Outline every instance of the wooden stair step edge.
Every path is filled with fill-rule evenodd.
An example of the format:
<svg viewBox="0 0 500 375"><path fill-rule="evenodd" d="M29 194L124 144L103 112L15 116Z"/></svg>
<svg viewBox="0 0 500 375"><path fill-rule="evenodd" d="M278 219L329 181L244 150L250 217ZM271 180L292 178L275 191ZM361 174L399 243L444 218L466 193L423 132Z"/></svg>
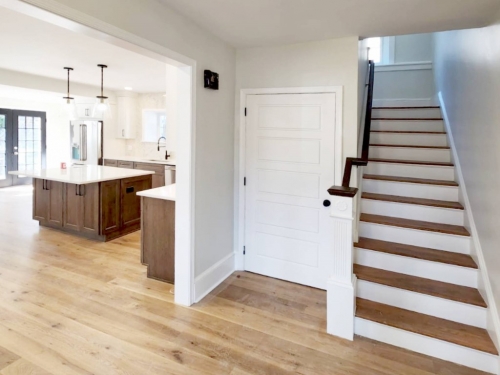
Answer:
<svg viewBox="0 0 500 375"><path fill-rule="evenodd" d="M470 255L451 252L447 251L421 247L410 245L395 243L373 239L360 237L357 243L353 244L357 248L369 250L416 259L429 261L474 269L478 269L478 266Z"/></svg>
<svg viewBox="0 0 500 375"><path fill-rule="evenodd" d="M388 144L370 144L370 147L377 147L398 148L405 148L426 149L435 149L446 150L450 150L450 146L437 146L417 145L408 145Z"/></svg>
<svg viewBox="0 0 500 375"><path fill-rule="evenodd" d="M382 324L414 333L448 342L494 355L498 355L498 352L488 332L484 329L455 322L395 307L364 299L356 298L356 317Z"/></svg>
<svg viewBox="0 0 500 375"><path fill-rule="evenodd" d="M416 220L406 219L395 217L377 215L362 213L360 217L360 221L376 224L392 226L403 228L427 231L432 232L454 235L470 237L470 234L465 227L456 225L445 224L430 222Z"/></svg>
<svg viewBox="0 0 500 375"><path fill-rule="evenodd" d="M424 135L422 134L429 135L444 135L448 133L444 132L426 131L417 131L397 130L372 130L369 132L374 133L384 133L403 134L409 134Z"/></svg>
<svg viewBox="0 0 500 375"><path fill-rule="evenodd" d="M390 106L386 107L372 107L372 109L381 110L391 109L398 110L403 109L401 110L414 109L439 109L442 107L438 106L409 106L401 107Z"/></svg>
<svg viewBox="0 0 500 375"><path fill-rule="evenodd" d="M457 187L460 185L454 181L438 180L417 178L407 177L394 176L378 175L368 174L364 174L363 177L365 179L384 181L396 182L411 183L422 184L444 186Z"/></svg>
<svg viewBox="0 0 500 375"><path fill-rule="evenodd" d="M455 202L439 200L420 198L408 197L391 195L379 194L365 192L361 194L363 199L375 200L388 202L410 204L428 206L432 207L445 208L451 209L464 210L464 208L459 202Z"/></svg>
<svg viewBox="0 0 500 375"><path fill-rule="evenodd" d="M443 121L443 118L375 118L373 116L371 120L378 121Z"/></svg>
<svg viewBox="0 0 500 375"><path fill-rule="evenodd" d="M408 275L371 267L354 264L354 272L359 280L375 283L395 288L432 296L479 307L488 308L486 303L477 289L473 288L434 280Z"/></svg>
<svg viewBox="0 0 500 375"><path fill-rule="evenodd" d="M371 158L370 157L369 162L387 163L394 164L404 164L415 165L432 166L453 167L454 165L453 163L447 162L422 161L414 160L409 160L391 159Z"/></svg>

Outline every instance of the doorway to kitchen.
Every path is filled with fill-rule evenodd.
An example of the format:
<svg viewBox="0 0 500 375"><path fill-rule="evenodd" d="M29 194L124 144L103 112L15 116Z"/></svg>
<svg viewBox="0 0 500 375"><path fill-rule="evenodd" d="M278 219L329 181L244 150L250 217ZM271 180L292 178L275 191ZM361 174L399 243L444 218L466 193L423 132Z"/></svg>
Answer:
<svg viewBox="0 0 500 375"><path fill-rule="evenodd" d="M31 184L31 178L20 176L14 176L6 173L10 170L34 170L44 168L46 161L46 112L6 109L0 108L0 188L11 186Z"/></svg>

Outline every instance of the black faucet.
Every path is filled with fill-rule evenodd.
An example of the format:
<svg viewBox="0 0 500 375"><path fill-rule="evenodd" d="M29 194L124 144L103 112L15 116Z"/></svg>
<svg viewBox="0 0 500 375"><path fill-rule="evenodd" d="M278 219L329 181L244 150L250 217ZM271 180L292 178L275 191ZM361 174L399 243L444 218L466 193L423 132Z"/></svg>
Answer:
<svg viewBox="0 0 500 375"><path fill-rule="evenodd" d="M160 151L160 147L167 147L165 146L160 146L160 143L161 139L164 139L166 143L166 138L162 136L162 137L159 138L157 144L157 150Z"/></svg>
<svg viewBox="0 0 500 375"><path fill-rule="evenodd" d="M165 146L160 146L160 143L161 139L164 139L166 143L166 138L164 137L160 137L158 140L157 147L157 149L159 152L161 147L167 147ZM169 156L168 154L168 150L165 150L165 160L168 160Z"/></svg>

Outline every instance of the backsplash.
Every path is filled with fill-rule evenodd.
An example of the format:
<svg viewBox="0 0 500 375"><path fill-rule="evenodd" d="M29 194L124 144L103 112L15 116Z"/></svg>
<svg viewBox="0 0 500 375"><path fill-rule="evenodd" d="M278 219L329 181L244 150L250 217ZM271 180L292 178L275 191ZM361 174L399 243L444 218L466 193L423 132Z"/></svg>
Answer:
<svg viewBox="0 0 500 375"><path fill-rule="evenodd" d="M126 156L133 156L151 159L164 159L165 155L165 148L162 147L159 152L157 149L157 143L145 142L142 141L142 111L145 109L166 109L166 99L163 93L139 94L137 103L141 121L136 127L136 134L135 139L127 140L126 143ZM174 134L176 133L169 132L169 122L167 117L167 140L166 145L171 159L175 158L175 143ZM166 144L162 140L162 145Z"/></svg>

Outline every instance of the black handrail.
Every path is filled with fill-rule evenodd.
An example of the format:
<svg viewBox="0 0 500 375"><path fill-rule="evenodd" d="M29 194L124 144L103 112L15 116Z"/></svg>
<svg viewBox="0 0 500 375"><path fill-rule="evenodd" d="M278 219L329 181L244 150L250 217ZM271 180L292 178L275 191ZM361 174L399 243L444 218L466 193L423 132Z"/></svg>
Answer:
<svg viewBox="0 0 500 375"><path fill-rule="evenodd" d="M365 166L368 164L369 154L371 123L373 103L374 76L375 74L375 63L370 60L369 63L369 77L367 99L365 122L364 127L362 148L361 153L361 157L355 158L351 157L347 157L343 177L342 186L332 186L328 191L331 195L353 197L357 194L358 189L350 186L351 175L353 166Z"/></svg>

